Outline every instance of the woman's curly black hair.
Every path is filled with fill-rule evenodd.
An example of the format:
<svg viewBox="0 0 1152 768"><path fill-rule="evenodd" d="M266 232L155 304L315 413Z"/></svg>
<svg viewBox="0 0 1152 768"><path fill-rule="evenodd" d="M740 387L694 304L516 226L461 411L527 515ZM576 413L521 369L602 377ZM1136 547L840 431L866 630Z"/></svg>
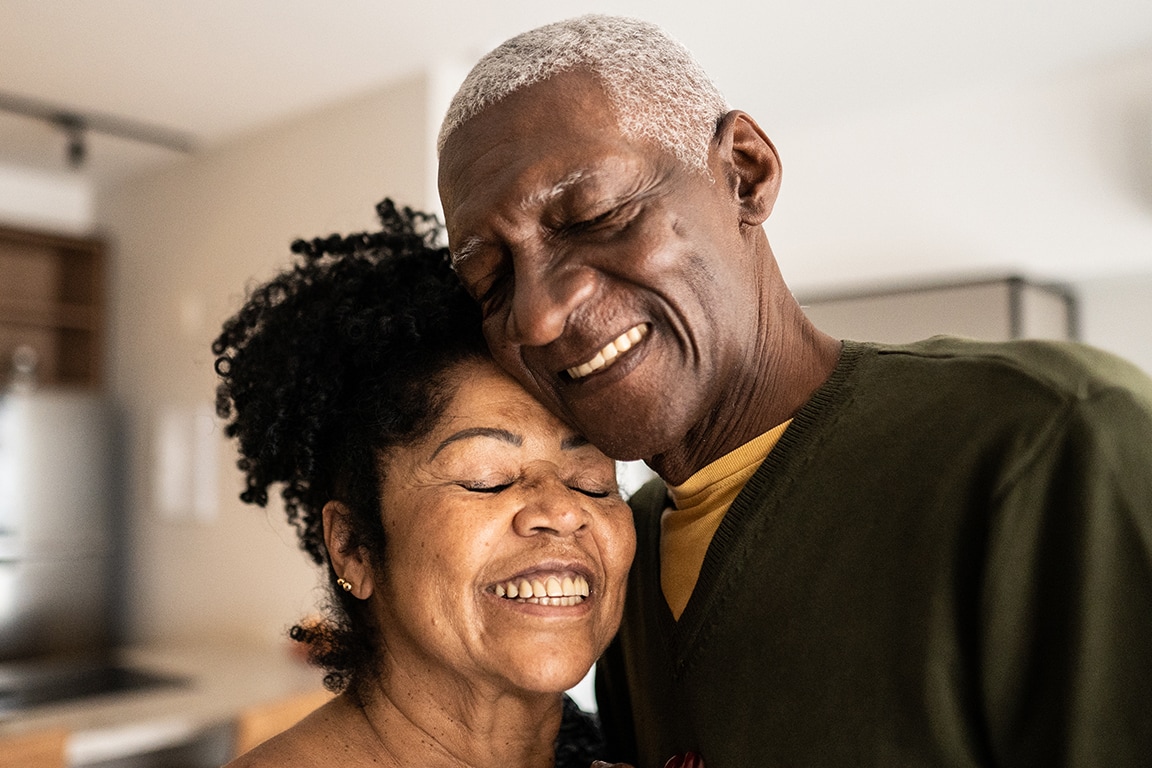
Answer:
<svg viewBox="0 0 1152 768"><path fill-rule="evenodd" d="M381 452L417 438L431 428L451 395L447 371L465 360L488 356L480 330L480 313L453 272L437 218L385 200L377 206L381 231L293 242L296 264L250 292L244 307L226 322L212 346L219 378L215 410L226 423L225 434L237 440L246 486L240 497L246 503L266 506L270 486L279 483L289 521L295 526L303 549L335 578L324 544L322 509L329 500L341 500L351 511L353 533L347 549L362 547L379 570L385 545L380 505ZM325 684L334 691L349 689L355 696L378 660L377 628L362 602L340 589L333 589L325 619L292 627L291 637L306 644L313 662L326 669Z"/></svg>

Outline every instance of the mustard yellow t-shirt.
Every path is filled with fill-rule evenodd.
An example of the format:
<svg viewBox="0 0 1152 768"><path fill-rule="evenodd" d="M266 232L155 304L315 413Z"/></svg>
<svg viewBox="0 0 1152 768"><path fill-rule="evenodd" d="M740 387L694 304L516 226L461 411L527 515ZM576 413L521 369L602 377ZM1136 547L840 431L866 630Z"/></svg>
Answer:
<svg viewBox="0 0 1152 768"><path fill-rule="evenodd" d="M665 510L661 520L661 538L660 547L662 591L674 617L679 619L694 589L707 549L726 512L740 491L774 447L789 424L789 420L700 469L681 485L668 488L674 507Z"/></svg>

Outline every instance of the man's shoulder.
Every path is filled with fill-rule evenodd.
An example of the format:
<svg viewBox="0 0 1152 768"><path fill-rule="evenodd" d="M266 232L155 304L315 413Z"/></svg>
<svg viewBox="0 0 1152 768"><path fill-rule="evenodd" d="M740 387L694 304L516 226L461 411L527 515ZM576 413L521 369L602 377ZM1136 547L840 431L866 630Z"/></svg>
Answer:
<svg viewBox="0 0 1152 768"><path fill-rule="evenodd" d="M1088 398L1107 390L1123 389L1133 393L1152 407L1152 379L1133 364L1116 355L1083 343L1069 341L1023 340L992 342L945 336L939 336L908 344L873 344L877 372L901 370L908 376L949 379L970 386L985 383L989 386L1015 385L1027 389L1046 390L1061 397Z"/></svg>

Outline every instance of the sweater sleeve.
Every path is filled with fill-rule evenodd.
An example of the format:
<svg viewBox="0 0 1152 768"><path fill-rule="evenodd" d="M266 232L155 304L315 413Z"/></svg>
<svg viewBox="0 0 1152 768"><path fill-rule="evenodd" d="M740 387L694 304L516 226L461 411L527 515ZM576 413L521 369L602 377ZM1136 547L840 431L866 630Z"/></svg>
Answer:
<svg viewBox="0 0 1152 768"><path fill-rule="evenodd" d="M995 500L981 600L980 683L990 746L997 765L1009 767L1147 766L1152 751L1152 402L1117 387L1070 400L1044 435L1005 477Z"/></svg>

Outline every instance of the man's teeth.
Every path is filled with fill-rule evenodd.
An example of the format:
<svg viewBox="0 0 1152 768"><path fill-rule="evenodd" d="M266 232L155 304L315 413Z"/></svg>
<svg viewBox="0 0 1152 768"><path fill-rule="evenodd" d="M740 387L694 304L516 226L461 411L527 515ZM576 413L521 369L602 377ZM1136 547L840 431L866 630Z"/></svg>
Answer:
<svg viewBox="0 0 1152 768"><path fill-rule="evenodd" d="M538 578L530 580L525 578L509 581L496 585L495 592L497 596L508 599L515 599L537 604L557 606L569 606L578 604L589 596L589 586L584 576L550 576L542 579Z"/></svg>
<svg viewBox="0 0 1152 768"><path fill-rule="evenodd" d="M648 326L645 324L635 326L606 345L590 360L580 365L567 369L568 375L574 379L578 379L605 368L615 362L619 355L627 351L642 339L648 332Z"/></svg>

